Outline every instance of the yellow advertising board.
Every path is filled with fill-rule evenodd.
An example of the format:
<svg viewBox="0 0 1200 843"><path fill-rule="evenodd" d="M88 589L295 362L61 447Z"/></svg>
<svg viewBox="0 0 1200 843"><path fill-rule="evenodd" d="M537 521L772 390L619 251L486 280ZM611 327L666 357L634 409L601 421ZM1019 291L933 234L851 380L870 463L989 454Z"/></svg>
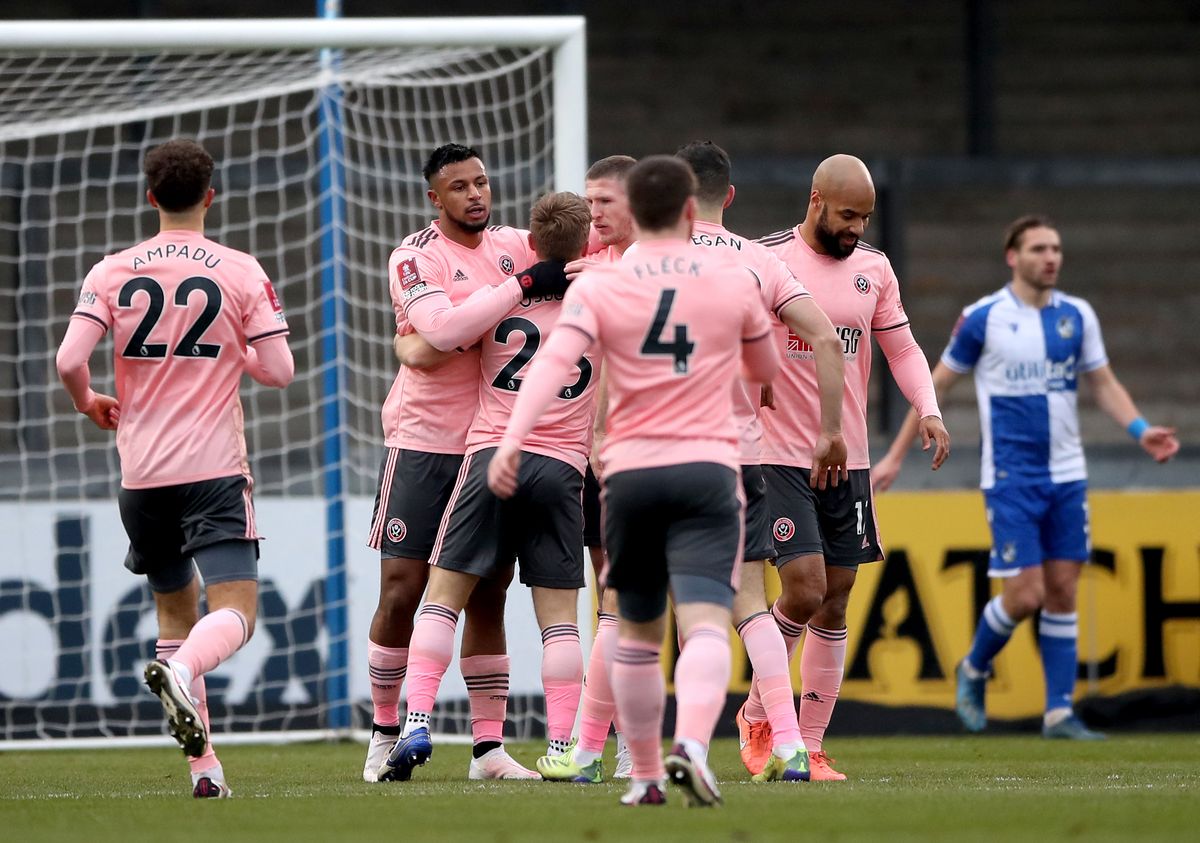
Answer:
<svg viewBox="0 0 1200 843"><path fill-rule="evenodd" d="M953 708L955 664L968 650L981 609L999 585L985 576L989 536L980 492L885 493L877 501L877 515L888 559L861 567L848 611L848 648L842 698L892 706ZM1200 688L1200 491L1106 492L1089 494L1094 557L1084 571L1079 590L1080 639L1080 678L1076 694L1114 695L1169 686ZM1044 710L1044 686L1032 622L1024 622L998 658L988 692L988 715L999 718L1030 717ZM743 650L735 644L731 693L746 693L749 675ZM778 595L778 579L768 573L769 599ZM799 658L793 662L793 686L800 689Z"/></svg>

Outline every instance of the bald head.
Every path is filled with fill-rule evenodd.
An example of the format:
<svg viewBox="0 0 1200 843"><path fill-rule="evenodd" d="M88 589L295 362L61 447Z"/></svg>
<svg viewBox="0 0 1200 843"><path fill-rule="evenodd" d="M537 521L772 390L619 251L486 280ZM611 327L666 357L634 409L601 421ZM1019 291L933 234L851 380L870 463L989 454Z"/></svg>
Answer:
<svg viewBox="0 0 1200 843"><path fill-rule="evenodd" d="M836 197L840 198L851 197L862 200L868 200L873 207L875 195L874 186L869 170L861 160L851 155L839 154L830 157L821 162L814 173L812 184L812 190L828 198Z"/></svg>
<svg viewBox="0 0 1200 843"><path fill-rule="evenodd" d="M819 252L840 259L848 257L854 251L868 224L875 207L875 191L869 170L861 160L851 155L839 154L823 160L814 173L808 210L801 228L806 241Z"/></svg>

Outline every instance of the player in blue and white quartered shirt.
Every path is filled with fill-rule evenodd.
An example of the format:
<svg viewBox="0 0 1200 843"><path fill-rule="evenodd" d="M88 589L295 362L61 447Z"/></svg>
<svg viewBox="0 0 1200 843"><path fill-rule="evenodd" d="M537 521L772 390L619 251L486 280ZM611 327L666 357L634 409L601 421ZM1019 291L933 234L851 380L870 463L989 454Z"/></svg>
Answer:
<svg viewBox="0 0 1200 843"><path fill-rule="evenodd" d="M1096 315L1087 302L1055 290L1062 262L1061 239L1052 224L1041 217L1022 217L1009 228L1004 251L1013 279L1005 288L965 308L933 376L939 400L962 375L974 372L981 427L981 479L993 541L988 574L1003 579L1003 592L987 604L978 623L972 648L957 668L956 709L966 729L980 732L986 725L983 690L993 661L1020 621L1041 610L1038 638L1046 685L1044 736L1087 739L1104 737L1086 727L1072 711L1077 655L1076 591L1081 568L1090 555L1085 463L1077 409L1078 380L1084 377L1099 406L1126 430L1156 461L1165 462L1179 450L1174 429L1148 425L1110 368ZM872 469L877 492L891 485L917 430L910 413L886 457Z"/></svg>

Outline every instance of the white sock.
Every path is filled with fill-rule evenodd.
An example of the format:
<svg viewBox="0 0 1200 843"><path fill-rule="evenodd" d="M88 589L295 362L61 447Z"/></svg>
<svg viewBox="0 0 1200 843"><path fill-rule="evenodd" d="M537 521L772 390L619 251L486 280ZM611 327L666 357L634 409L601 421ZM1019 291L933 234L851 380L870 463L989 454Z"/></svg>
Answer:
<svg viewBox="0 0 1200 843"><path fill-rule="evenodd" d="M191 771L191 778L194 788L201 778L208 778L219 783L225 783L223 769L219 763L214 766L200 771Z"/></svg>
<svg viewBox="0 0 1200 843"><path fill-rule="evenodd" d="M1047 727L1052 727L1069 718L1072 713L1072 709L1063 707L1049 710L1044 715L1044 725Z"/></svg>
<svg viewBox="0 0 1200 843"><path fill-rule="evenodd" d="M402 737L407 737L414 731L419 728L429 728L432 716L428 713L414 712L407 712L405 723L402 732Z"/></svg>

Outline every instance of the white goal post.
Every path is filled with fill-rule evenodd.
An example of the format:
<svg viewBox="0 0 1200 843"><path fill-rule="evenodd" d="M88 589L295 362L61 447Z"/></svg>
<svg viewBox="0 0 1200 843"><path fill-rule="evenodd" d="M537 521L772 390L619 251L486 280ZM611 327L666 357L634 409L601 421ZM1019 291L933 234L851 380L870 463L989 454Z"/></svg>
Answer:
<svg viewBox="0 0 1200 843"><path fill-rule="evenodd" d="M429 224L421 162L440 144L459 141L481 151L494 187L493 222L526 227L531 203L546 190L582 190L587 162L585 24L583 17L9 21L0 27L0 530L14 550L0 558L0 749L88 746L115 738L155 743L164 730L157 702L140 686L138 665L154 651L153 603L146 586L121 568L126 543L114 503L120 474L113 442L73 410L55 375L54 356L86 270L103 256L152 236L158 220L145 202L140 166L145 150L174 136L194 137L214 154L218 195L206 223L209 237L255 255L274 281L288 313L297 380L281 393L246 382L243 398L262 545L260 620L251 644L209 679L213 733L240 741L349 734L368 711L365 642L378 588L377 553L364 546L382 447L379 410L395 372L391 346L392 318L385 273L387 256L404 235ZM510 722L521 736L540 731L540 641L527 596L519 589L510 597L509 636L513 667ZM470 729L461 681L450 675L436 728L447 733ZM91 359L97 390L113 390L109 341Z"/></svg>

